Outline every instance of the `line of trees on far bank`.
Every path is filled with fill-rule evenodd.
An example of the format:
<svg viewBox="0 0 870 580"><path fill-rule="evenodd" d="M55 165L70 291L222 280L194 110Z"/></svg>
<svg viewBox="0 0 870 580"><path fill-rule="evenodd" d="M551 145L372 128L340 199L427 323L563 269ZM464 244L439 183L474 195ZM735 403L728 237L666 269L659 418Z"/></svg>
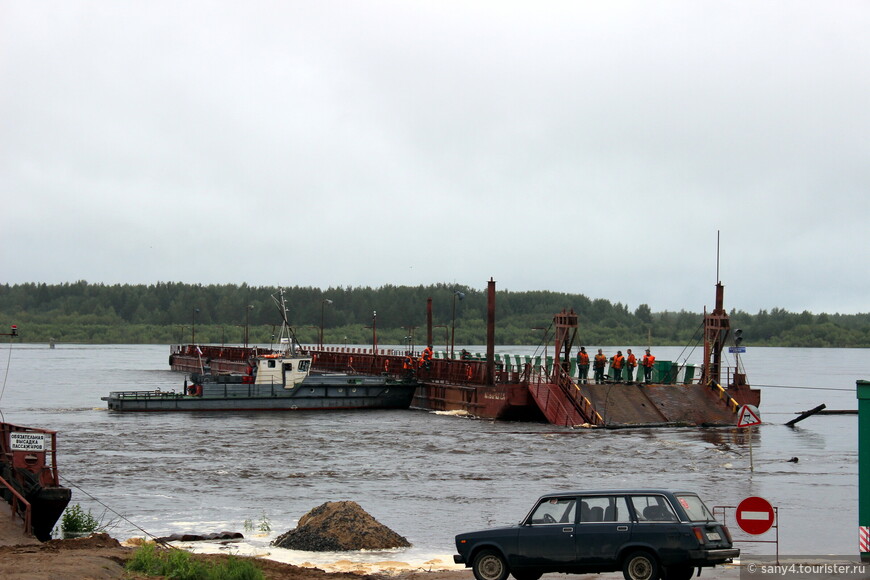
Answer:
<svg viewBox="0 0 870 580"><path fill-rule="evenodd" d="M278 294L278 288L243 284L203 285L167 282L148 285L107 285L79 282L58 284L29 283L0 286L0 325L17 324L22 342L58 341L103 344L164 344L190 342L194 335L198 343L242 344L246 332L250 343L269 344L280 327L280 317L272 297ZM374 323L380 344L424 343L427 299L432 297L434 346L445 345L454 327L456 344L484 344L486 329L486 291L441 283L427 286L329 287L284 287L289 320L301 342L316 345L322 326L325 344L371 344ZM579 318L578 340L583 344L606 345L682 345L694 343L700 335L702 313L682 310L654 312L644 303L631 310L627 305L577 294L543 291L496 291L496 343L504 345L535 345L547 336L554 314L572 308ZM733 328L742 328L745 345L805 347L870 347L870 314L834 314L792 313L778 307L753 314L734 309L730 313Z"/></svg>

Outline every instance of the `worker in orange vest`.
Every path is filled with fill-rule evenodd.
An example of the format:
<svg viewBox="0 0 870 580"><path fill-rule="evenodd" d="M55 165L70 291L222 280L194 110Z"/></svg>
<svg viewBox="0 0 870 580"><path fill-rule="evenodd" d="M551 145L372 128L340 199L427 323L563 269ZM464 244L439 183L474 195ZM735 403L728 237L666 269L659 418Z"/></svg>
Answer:
<svg viewBox="0 0 870 580"><path fill-rule="evenodd" d="M611 359L611 367L614 371L614 378L613 376L615 382L622 382L622 369L624 365L625 359L620 349L617 353Z"/></svg>
<svg viewBox="0 0 870 580"><path fill-rule="evenodd" d="M651 382L652 369L655 361L655 357L650 353L650 349L646 349L646 353L642 359L642 364L644 368L644 375L646 384Z"/></svg>
<svg viewBox="0 0 870 580"><path fill-rule="evenodd" d="M428 370L430 369L433 356L433 350L431 345L428 345L422 352L419 361L419 368L422 368Z"/></svg>
<svg viewBox="0 0 870 580"><path fill-rule="evenodd" d="M414 360L409 352L405 356L403 360L403 370L404 368L406 378L412 378L415 374L415 369Z"/></svg>
<svg viewBox="0 0 870 580"><path fill-rule="evenodd" d="M627 349L626 368L627 382L633 382L634 378L634 371L637 366L637 360L631 349Z"/></svg>
<svg viewBox="0 0 870 580"><path fill-rule="evenodd" d="M578 377L578 382L585 384L588 382L588 374L590 361L589 356L584 347L581 346L577 355Z"/></svg>
<svg viewBox="0 0 870 580"><path fill-rule="evenodd" d="M604 369L607 361L607 357L603 353L602 349L599 348L597 353L594 358L594 379L596 384L602 384L604 381Z"/></svg>

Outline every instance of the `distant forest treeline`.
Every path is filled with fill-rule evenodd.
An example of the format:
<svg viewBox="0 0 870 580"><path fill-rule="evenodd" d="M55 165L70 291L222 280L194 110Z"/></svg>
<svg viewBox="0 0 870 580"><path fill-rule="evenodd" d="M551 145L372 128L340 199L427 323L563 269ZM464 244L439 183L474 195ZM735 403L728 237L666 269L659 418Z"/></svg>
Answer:
<svg viewBox="0 0 870 580"><path fill-rule="evenodd" d="M279 315L272 298L278 288L229 284L208 286L179 283L159 283L151 285L105 285L80 282L53 285L33 283L0 286L0 322L8 332L9 325L17 324L22 342L47 342L51 337L60 342L136 344L166 344L191 341L194 332L198 343L242 344L247 323L250 343L268 344L281 325ZM322 320L325 344L371 344L374 311L379 344L425 343L427 297L433 299L433 343L438 350L448 342L455 311L455 344L485 344L486 318L486 290L438 284L428 286L337 287L333 288L293 287L284 288L289 320L302 344L317 344ZM555 313L572 308L579 316L579 343L598 345L676 345L694 344L700 336L701 312L653 312L645 303L630 311L626 305L576 294L541 291L496 291L496 343L502 345L539 344L546 335ZM729 311L733 328L742 328L745 345L807 347L870 347L870 314L855 315L795 313L776 308L752 314L739 310ZM461 301L454 290L465 293Z"/></svg>

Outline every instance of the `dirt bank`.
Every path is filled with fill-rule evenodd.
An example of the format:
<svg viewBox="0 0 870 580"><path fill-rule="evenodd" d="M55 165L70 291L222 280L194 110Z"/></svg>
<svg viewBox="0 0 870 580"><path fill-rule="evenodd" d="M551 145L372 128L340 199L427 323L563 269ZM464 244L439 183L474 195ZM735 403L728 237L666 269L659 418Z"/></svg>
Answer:
<svg viewBox="0 0 870 580"><path fill-rule="evenodd" d="M153 578L127 572L124 567L127 560L132 557L135 548L123 546L116 540L105 534L97 534L90 537L66 540L52 540L43 544L35 540L31 541L1 525L0 541L5 541L8 545L0 545L0 578L7 580L123 580ZM346 573L327 573L314 568L305 568L258 558L256 562L269 580L383 580L386 575L361 575ZM422 571L405 571L388 577L399 580L468 580L472 574L467 571L428 572ZM193 555L195 559L218 560L228 557L224 555Z"/></svg>

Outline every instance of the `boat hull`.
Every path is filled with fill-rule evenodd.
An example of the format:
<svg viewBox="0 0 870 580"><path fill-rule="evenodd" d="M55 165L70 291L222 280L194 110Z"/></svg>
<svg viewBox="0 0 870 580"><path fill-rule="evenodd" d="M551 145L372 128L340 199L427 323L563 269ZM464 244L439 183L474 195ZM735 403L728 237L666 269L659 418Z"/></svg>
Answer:
<svg viewBox="0 0 870 580"><path fill-rule="evenodd" d="M412 408L442 412L459 412L486 419L527 421L542 421L546 419L535 404L530 395L527 384L502 384L491 386L473 386L456 384L428 382L424 380L418 389L412 403Z"/></svg>
<svg viewBox="0 0 870 580"><path fill-rule="evenodd" d="M311 410L376 409L408 409L417 387L417 382L404 382L374 377L365 379L357 377L311 376L295 387L287 388L280 384L263 385L229 382L204 383L201 396L193 396L183 393L151 391L119 391L102 398L112 411L284 411Z"/></svg>

